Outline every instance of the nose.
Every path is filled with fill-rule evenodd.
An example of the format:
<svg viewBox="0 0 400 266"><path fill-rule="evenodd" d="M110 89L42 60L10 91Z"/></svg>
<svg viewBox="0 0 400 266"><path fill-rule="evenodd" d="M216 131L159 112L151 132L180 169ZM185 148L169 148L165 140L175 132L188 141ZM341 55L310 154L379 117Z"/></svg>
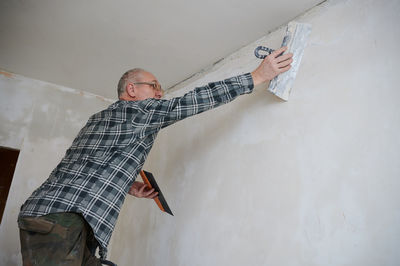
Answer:
<svg viewBox="0 0 400 266"><path fill-rule="evenodd" d="M163 95L163 91L161 90L157 90L159 89L155 90L155 93L156 97L160 99L160 97L161 99Z"/></svg>

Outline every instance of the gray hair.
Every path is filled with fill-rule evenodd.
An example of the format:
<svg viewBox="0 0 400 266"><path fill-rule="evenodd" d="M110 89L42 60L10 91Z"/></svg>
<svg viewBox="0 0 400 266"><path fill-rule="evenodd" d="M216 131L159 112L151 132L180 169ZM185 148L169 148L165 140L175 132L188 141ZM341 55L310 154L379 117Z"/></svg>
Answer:
<svg viewBox="0 0 400 266"><path fill-rule="evenodd" d="M135 68L125 72L120 79L118 83L117 90L118 94L118 98L120 98L125 91L126 86L129 81L132 82L136 82L141 73L146 72L148 72L146 70L139 68Z"/></svg>

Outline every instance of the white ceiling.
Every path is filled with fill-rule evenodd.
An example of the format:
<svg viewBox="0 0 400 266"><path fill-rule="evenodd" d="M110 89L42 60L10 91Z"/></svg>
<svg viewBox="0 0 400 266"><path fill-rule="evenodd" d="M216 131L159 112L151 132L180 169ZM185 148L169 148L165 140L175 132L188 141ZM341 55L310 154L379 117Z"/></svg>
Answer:
<svg viewBox="0 0 400 266"><path fill-rule="evenodd" d="M323 0L282 0L278 1L266 0L204 0L200 1L176 0L150 0L144 1L112 0L1 0L0 5L0 68L29 77L87 91L110 98L116 98L116 84L125 70L135 67L145 68L156 75L165 88L170 87L246 45L289 21Z"/></svg>

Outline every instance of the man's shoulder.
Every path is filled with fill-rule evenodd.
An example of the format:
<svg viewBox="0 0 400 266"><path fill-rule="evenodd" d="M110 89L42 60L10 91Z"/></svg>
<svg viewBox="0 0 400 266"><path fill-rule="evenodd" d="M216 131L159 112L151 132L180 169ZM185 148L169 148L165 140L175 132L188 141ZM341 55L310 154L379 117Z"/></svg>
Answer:
<svg viewBox="0 0 400 266"><path fill-rule="evenodd" d="M135 114L146 113L147 109L155 103L151 100L157 100L155 99L148 99L141 101L127 101L119 100L113 103L106 108L95 113L90 116L88 120L89 124L93 122L103 121L109 119L113 120L115 118L119 119L126 118Z"/></svg>

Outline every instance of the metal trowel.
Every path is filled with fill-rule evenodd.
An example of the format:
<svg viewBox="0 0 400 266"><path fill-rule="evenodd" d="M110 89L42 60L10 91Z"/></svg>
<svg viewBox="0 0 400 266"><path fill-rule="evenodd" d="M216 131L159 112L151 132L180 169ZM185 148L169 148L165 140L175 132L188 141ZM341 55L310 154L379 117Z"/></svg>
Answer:
<svg viewBox="0 0 400 266"><path fill-rule="evenodd" d="M311 31L311 25L309 24L294 22L290 22L286 28L286 32L281 46L286 46L289 48L283 53L293 53L293 61L289 70L276 76L270 83L268 90L283 100L288 101L289 95L291 91L305 48L307 44L307 40ZM262 46L258 46L254 52L257 58L263 59L273 52L275 50ZM260 54L260 50L266 52L265 54Z"/></svg>

